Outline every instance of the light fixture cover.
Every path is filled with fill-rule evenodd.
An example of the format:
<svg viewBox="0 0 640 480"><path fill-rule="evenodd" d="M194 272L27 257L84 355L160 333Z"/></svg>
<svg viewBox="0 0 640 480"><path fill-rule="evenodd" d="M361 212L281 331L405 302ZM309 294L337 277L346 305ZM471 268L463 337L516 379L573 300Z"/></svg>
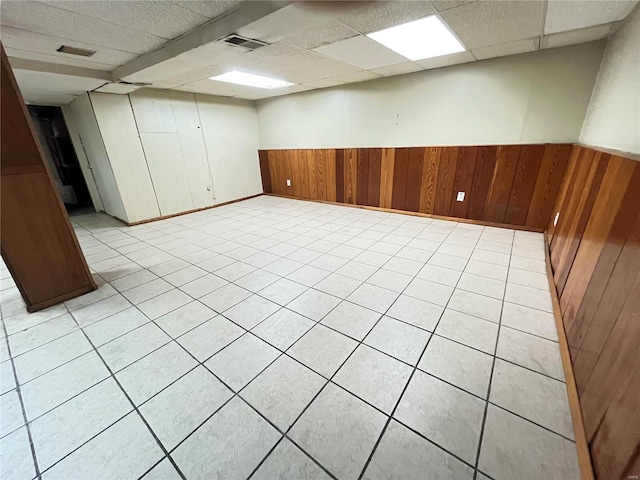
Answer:
<svg viewBox="0 0 640 480"><path fill-rule="evenodd" d="M214 77L210 77L210 80L213 80L243 85L261 88L270 89L279 88L295 84L286 81L238 71L232 71Z"/></svg>
<svg viewBox="0 0 640 480"><path fill-rule="evenodd" d="M368 34L368 37L412 61L420 60L464 51L465 48L438 16L432 15L424 18Z"/></svg>

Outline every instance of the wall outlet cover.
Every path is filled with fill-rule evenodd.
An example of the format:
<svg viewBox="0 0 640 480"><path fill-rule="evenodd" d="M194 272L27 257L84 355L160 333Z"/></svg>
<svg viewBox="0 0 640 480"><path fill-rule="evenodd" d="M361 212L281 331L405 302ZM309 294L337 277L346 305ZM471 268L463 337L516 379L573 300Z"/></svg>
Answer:
<svg viewBox="0 0 640 480"><path fill-rule="evenodd" d="M460 202L464 201L465 196L465 192L458 192L457 195L457 201Z"/></svg>
<svg viewBox="0 0 640 480"><path fill-rule="evenodd" d="M290 187L291 185L291 180L289 179L287 179L286 182L287 187Z"/></svg>

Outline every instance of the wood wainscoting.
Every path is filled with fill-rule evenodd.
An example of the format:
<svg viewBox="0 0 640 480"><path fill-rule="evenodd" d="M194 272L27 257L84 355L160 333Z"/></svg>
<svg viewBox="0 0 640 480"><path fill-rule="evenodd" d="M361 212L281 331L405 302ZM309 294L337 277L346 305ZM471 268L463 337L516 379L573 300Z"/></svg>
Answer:
<svg viewBox="0 0 640 480"><path fill-rule="evenodd" d="M551 263L580 403L586 436L596 477L603 480L637 478L640 471L640 162L576 145L572 150L547 233ZM555 212L559 215L554 227Z"/></svg>
<svg viewBox="0 0 640 480"><path fill-rule="evenodd" d="M282 150L260 150L259 154L264 192L304 199L319 200L444 216L544 230L548 224L566 167L572 146L567 144L442 147L376 148ZM457 192L465 192L464 201L456 201Z"/></svg>

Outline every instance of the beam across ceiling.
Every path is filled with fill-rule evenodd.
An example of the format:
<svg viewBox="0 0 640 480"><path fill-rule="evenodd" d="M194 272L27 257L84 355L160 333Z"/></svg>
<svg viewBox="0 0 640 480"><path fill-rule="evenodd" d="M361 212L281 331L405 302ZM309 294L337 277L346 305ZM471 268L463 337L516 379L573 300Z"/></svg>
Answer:
<svg viewBox="0 0 640 480"><path fill-rule="evenodd" d="M118 67L111 72L115 81L124 79L153 66L173 58L183 53L224 37L247 25L256 21L286 6L291 2L283 1L249 1L241 4L238 8L223 16L215 19L182 36L175 39L155 50L142 55Z"/></svg>

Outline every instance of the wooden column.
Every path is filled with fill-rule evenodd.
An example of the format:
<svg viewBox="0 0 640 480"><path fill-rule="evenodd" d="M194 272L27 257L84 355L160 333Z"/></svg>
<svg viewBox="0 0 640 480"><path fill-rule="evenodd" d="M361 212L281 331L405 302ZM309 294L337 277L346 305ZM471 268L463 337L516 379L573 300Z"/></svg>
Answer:
<svg viewBox="0 0 640 480"><path fill-rule="evenodd" d="M81 295L97 288L92 278L63 204L54 185L41 147L37 139L26 108L4 50L1 44L1 90L0 103L1 157L0 240L2 256L30 312L36 311Z"/></svg>

